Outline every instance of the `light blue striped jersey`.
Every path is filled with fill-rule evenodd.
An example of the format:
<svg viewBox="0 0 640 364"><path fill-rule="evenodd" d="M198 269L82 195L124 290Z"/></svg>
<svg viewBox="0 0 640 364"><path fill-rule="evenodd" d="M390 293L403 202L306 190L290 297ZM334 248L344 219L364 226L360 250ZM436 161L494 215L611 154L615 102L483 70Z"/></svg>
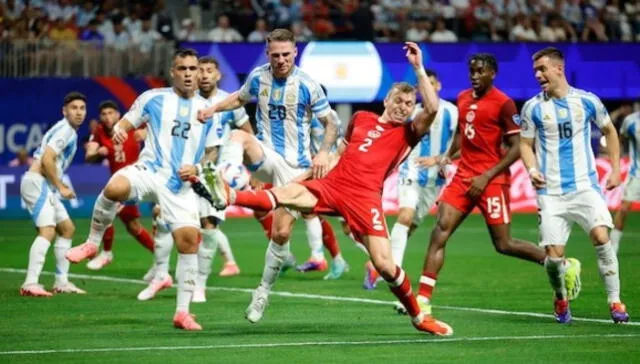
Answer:
<svg viewBox="0 0 640 364"><path fill-rule="evenodd" d="M320 119L330 114L331 108L320 85L307 74L298 68L294 66L291 74L285 79L275 79L268 63L253 70L240 90L240 99L247 101L253 97L257 98L256 118L257 130L257 136L267 147L271 148L283 157L289 165L295 168L307 168L311 166L310 134L310 125L313 114Z"/></svg>
<svg viewBox="0 0 640 364"><path fill-rule="evenodd" d="M205 147L215 146L217 140L214 128L220 121L220 115L216 114L205 123L200 123L197 119L197 111L210 106L209 102L197 94L188 99L183 98L176 94L172 88L160 88L147 91L138 97L129 111L122 117L129 121L137 128L144 123L148 124L148 131L144 147L138 159L154 172L167 179L167 187L173 192L177 192L184 186L177 173L181 166L200 162L204 154Z"/></svg>
<svg viewBox="0 0 640 364"><path fill-rule="evenodd" d="M422 187L431 187L444 185L445 179L439 176L437 166L429 168L421 168L416 163L416 158L421 157L441 155L447 151L453 139L458 122L458 112L457 108L453 103L440 99L439 104L439 108L434 121L428 133L424 135L419 143L414 148L407 158L399 167L399 178L413 181ZM412 118L423 110L419 104L414 111Z"/></svg>
<svg viewBox="0 0 640 364"><path fill-rule="evenodd" d="M325 127L322 123L315 115L312 119L310 127L311 139L310 146L312 155L317 154L322 146L324 138ZM341 123L338 113L331 109L331 113L333 116L333 120L335 120L337 124L338 132L338 136L334 145L332 148L331 152L335 152L337 149L337 147L342 140L343 136L341 128L342 122Z"/></svg>
<svg viewBox="0 0 640 364"><path fill-rule="evenodd" d="M620 133L629 140L629 156L631 164L629 175L635 177L640 177L639 164L640 166L640 157L639 153L640 143L640 111L629 115L625 118L621 127Z"/></svg>
<svg viewBox="0 0 640 364"><path fill-rule="evenodd" d="M241 107L236 109L227 111L220 112L220 124L215 125L215 132L217 139L216 145L223 145L228 138L231 130L240 127L250 120L249 119L244 107ZM229 93L218 88L215 94L208 98L208 101L213 104L224 100L229 94Z"/></svg>
<svg viewBox="0 0 640 364"><path fill-rule="evenodd" d="M591 145L591 121L601 129L611 121L607 111L599 98L594 94L574 88L570 88L567 96L557 99L547 97L543 92L528 100L523 107L521 114L522 123L521 127L521 137L535 139L535 149L538 166L546 181L546 188L538 190L538 194L560 195L592 188L601 193L598 181L594 154Z"/></svg>
<svg viewBox="0 0 640 364"><path fill-rule="evenodd" d="M75 155L77 148L77 133L75 129L65 117L52 126L44 135L40 146L35 151L33 155L34 159L41 160L42 157L47 146L53 149L56 154L56 166L58 178L62 178L62 175L70 165Z"/></svg>

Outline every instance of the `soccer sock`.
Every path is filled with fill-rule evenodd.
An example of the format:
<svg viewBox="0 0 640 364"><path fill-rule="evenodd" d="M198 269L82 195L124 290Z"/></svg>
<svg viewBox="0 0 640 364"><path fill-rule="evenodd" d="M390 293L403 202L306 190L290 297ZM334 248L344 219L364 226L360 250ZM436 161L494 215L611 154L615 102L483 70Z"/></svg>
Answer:
<svg viewBox="0 0 640 364"><path fill-rule="evenodd" d="M340 255L341 251L332 226L327 220L322 217L319 217L321 223L322 231L322 239L324 247L329 251L333 259Z"/></svg>
<svg viewBox="0 0 640 364"><path fill-rule="evenodd" d="M235 199L231 201L234 205L248 208L256 210L270 211L278 207L276 198L270 191L266 190L252 190L250 191L236 191L235 195Z"/></svg>
<svg viewBox="0 0 640 364"><path fill-rule="evenodd" d="M171 253L173 246L173 239L170 231L162 224L158 224L158 228L155 237L154 253L156 269L154 279L164 279L169 273L169 264Z"/></svg>
<svg viewBox="0 0 640 364"><path fill-rule="evenodd" d="M411 283L408 277L402 268L396 265L396 272L393 279L391 281L387 281L392 292L404 306L411 317L417 317L420 313L420 309L417 301L412 292Z"/></svg>
<svg viewBox="0 0 640 364"><path fill-rule="evenodd" d="M305 219L306 232L311 253L311 258L317 261L324 260L324 256L322 238L322 225L319 218L316 216L309 219Z"/></svg>
<svg viewBox="0 0 640 364"><path fill-rule="evenodd" d="M147 230L143 228L141 228L134 236L135 239L144 247L151 252L155 251L154 250L154 241L153 239Z"/></svg>
<svg viewBox="0 0 640 364"><path fill-rule="evenodd" d="M556 298L560 300L567 300L567 292L565 284L565 280L566 266L564 257L555 258L547 256L544 263L544 266L549 278L549 281L554 291Z"/></svg>
<svg viewBox="0 0 640 364"><path fill-rule="evenodd" d="M270 291L280 272L280 269L284 261L289 254L289 242L282 245L279 245L272 241L270 241L265 256L265 266L263 272L261 283L260 285L267 290Z"/></svg>
<svg viewBox="0 0 640 364"><path fill-rule="evenodd" d="M224 257L226 262L230 262L235 263L235 259L228 239L226 235L219 229L214 229L214 236L216 241L218 245L218 248Z"/></svg>
<svg viewBox="0 0 640 364"><path fill-rule="evenodd" d="M620 290L619 267L617 256L610 241L605 244L596 246L596 250L598 259L598 266L601 277L604 283L607 294L609 304L616 302L620 302Z"/></svg>
<svg viewBox="0 0 640 364"><path fill-rule="evenodd" d="M51 244L48 240L41 236L37 236L31 246L29 253L29 257L27 273L24 285L33 284L37 284L39 281L39 276L43 268L44 263L46 254Z"/></svg>
<svg viewBox="0 0 640 364"><path fill-rule="evenodd" d="M273 220L273 213L269 212L268 214L260 218L256 218L261 225L265 234L266 238L270 240L271 236L271 231Z"/></svg>
<svg viewBox="0 0 640 364"><path fill-rule="evenodd" d="M56 282L64 283L68 282L68 275L70 264L69 260L66 259L65 254L70 247L71 249L72 241L73 240L58 236L54 244L54 251L56 259Z"/></svg>
<svg viewBox="0 0 640 364"><path fill-rule="evenodd" d="M176 273L176 278L178 279L177 298L177 303L176 312L189 312L189 304L192 298L193 293L195 289L195 284L197 276L198 266L198 258L197 254L185 254L179 253L178 257Z"/></svg>
<svg viewBox="0 0 640 364"><path fill-rule="evenodd" d="M437 273L433 273L424 271L422 276L420 277L419 286L419 296L426 300L427 303L430 302L436 284L437 278Z"/></svg>
<svg viewBox="0 0 640 364"><path fill-rule="evenodd" d="M92 221L88 241L99 246L105 231L112 223L116 214L116 202L110 200L104 197L104 193L101 192L96 201L94 207Z"/></svg>
<svg viewBox="0 0 640 364"><path fill-rule="evenodd" d="M391 247L393 260L398 266L402 266L404 254L406 249L409 227L402 224L396 222L393 227L391 234Z"/></svg>
<svg viewBox="0 0 640 364"><path fill-rule="evenodd" d="M221 165L225 163L239 164L239 165L243 164L243 159L244 149L241 143L236 142L230 139L229 138L222 148L221 151L218 165Z"/></svg>
<svg viewBox="0 0 640 364"><path fill-rule="evenodd" d="M103 248L104 251L109 252L113 249L112 248L114 237L114 229L113 225L110 225L105 231L102 238Z"/></svg>
<svg viewBox="0 0 640 364"><path fill-rule="evenodd" d="M197 286L201 287L205 287L209 276L212 270L212 263L217 247L215 232L215 229L202 229L202 242L199 247L198 254L198 267Z"/></svg>
<svg viewBox="0 0 640 364"><path fill-rule="evenodd" d="M616 254L618 253L619 249L619 243L623 234L623 232L622 231L615 228L610 232L611 243Z"/></svg>

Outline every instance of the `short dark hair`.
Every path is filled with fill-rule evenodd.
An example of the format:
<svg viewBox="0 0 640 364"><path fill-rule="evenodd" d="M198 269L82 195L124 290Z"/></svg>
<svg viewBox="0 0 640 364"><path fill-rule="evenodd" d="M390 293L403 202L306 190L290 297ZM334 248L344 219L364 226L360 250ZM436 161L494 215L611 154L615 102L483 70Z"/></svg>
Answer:
<svg viewBox="0 0 640 364"><path fill-rule="evenodd" d="M433 78L438 79L438 75L437 74L434 70L426 68L425 71L428 77L435 77Z"/></svg>
<svg viewBox="0 0 640 364"><path fill-rule="evenodd" d="M184 58L190 56L198 58L198 54L197 51L191 48L181 48L175 51L173 59L180 58Z"/></svg>
<svg viewBox="0 0 640 364"><path fill-rule="evenodd" d="M564 56L562 52L558 49L554 47L547 47L543 49L536 52L532 57L533 61L536 61L543 57L547 56L548 57L555 60L564 61Z"/></svg>
<svg viewBox="0 0 640 364"><path fill-rule="evenodd" d="M112 100L104 100L106 101L102 101L99 105L99 112L102 112L104 108L105 109L110 108L116 110L114 111L119 111L118 106L116 102Z"/></svg>
<svg viewBox="0 0 640 364"><path fill-rule="evenodd" d="M468 65L475 61L480 61L497 73L498 71L498 63L496 59L492 54L488 53L478 53L473 55L469 58Z"/></svg>
<svg viewBox="0 0 640 364"><path fill-rule="evenodd" d="M86 105L86 96L80 92L74 91L69 93L64 97L64 106L66 106L70 103L74 101L79 100L83 101Z"/></svg>
<svg viewBox="0 0 640 364"><path fill-rule="evenodd" d="M287 29L281 28L277 28L279 29L275 29L268 34L266 38L266 42L269 43L273 41L288 41L294 43L295 43L295 37L293 33Z"/></svg>
<svg viewBox="0 0 640 364"><path fill-rule="evenodd" d="M204 56L199 58L199 63L202 64L214 64L219 70L219 64L218 60L213 57L209 56Z"/></svg>

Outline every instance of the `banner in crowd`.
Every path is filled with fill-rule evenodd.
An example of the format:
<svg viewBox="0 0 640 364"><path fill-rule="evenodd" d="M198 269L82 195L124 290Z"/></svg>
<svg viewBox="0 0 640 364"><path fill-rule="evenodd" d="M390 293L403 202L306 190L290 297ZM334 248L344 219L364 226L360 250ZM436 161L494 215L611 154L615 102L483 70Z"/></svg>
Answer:
<svg viewBox="0 0 640 364"><path fill-rule="evenodd" d="M77 198L64 202L72 218L90 217L92 212L96 197L109 179L110 175L108 168L101 166L71 166L63 178L63 182L70 186L76 193ZM0 167L0 220L31 218L20 198L20 181L25 168L16 168ZM514 212L535 212L537 208L536 201L536 193L529 180L528 174L519 160L511 168L512 175L511 194L511 207ZM603 158L597 158L597 166L600 184L603 190L608 206L612 209L617 209L621 203L623 188L619 187L611 191L605 191L606 181L610 173L611 166L608 160ZM395 214L398 209L397 193L398 179L397 173L393 173L386 181L383 196L383 207L386 214ZM251 216L251 210L231 206L227 211L227 217ZM623 180L626 178L630 164L626 157L621 162ZM143 215L150 216L150 204L144 203L142 207ZM449 179L454 174L455 166L448 171ZM634 204L634 210L640 210L640 204Z"/></svg>

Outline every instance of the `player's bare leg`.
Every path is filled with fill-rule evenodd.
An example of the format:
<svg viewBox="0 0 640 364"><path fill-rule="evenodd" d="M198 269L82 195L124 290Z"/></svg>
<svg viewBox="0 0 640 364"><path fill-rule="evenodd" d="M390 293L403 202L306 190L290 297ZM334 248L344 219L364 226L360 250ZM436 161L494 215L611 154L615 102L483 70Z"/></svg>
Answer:
<svg viewBox="0 0 640 364"><path fill-rule="evenodd" d="M615 252L618 253L620 240L623 234L624 227L626 218L630 210L633 201L622 201L620 206L614 217L614 227L611 231L611 242Z"/></svg>
<svg viewBox="0 0 640 364"><path fill-rule="evenodd" d="M498 253L518 258L540 264L543 264L546 256L545 250L533 243L517 239L511 238L510 224L500 224L496 225L488 225L488 229L495 249Z"/></svg>
<svg viewBox="0 0 640 364"><path fill-rule="evenodd" d="M255 137L242 130L237 129L231 131L229 138L224 145L220 157L220 163L227 163L242 164L244 160L246 165L253 166L261 162L265 157L262 148Z"/></svg>
<svg viewBox="0 0 640 364"><path fill-rule="evenodd" d="M195 289L198 270L198 256L199 232L197 228L190 226L186 226L177 229L172 233L178 252L178 258L176 272L176 279L178 280L177 295L177 303L176 310L173 321L174 327L192 331L202 330L202 328L194 319L193 315L190 314L189 307Z"/></svg>

